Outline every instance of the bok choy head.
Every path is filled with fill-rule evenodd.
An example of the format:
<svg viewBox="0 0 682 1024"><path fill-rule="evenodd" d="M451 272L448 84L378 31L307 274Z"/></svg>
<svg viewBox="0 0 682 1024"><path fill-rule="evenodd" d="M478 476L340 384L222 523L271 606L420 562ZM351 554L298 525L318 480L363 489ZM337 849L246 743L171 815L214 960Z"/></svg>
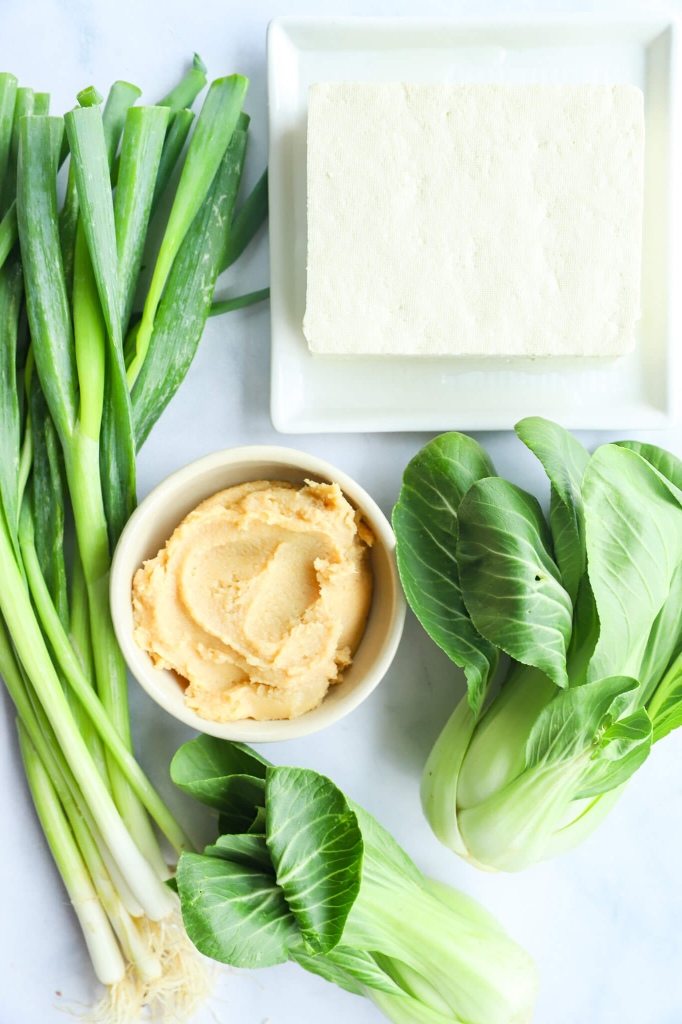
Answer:
<svg viewBox="0 0 682 1024"><path fill-rule="evenodd" d="M437 740L424 772L422 795L426 814L438 838L462 856L486 869L517 870L576 846L603 820L627 781L647 757L652 744L682 721L682 462L660 448L635 442L602 445L591 456L575 438L556 424L536 417L520 421L515 431L541 463L549 479L550 499L547 517L534 497L498 476L482 448L470 438L451 432L429 443L408 465L393 517L400 574L411 607L429 634L466 674L468 693ZM500 688L490 689L502 655L507 657Z"/></svg>
<svg viewBox="0 0 682 1024"><path fill-rule="evenodd" d="M219 811L220 837L201 854L182 853L176 881L188 934L201 952L229 965L252 968L270 966L290 960L349 991L370 997L395 1024L522 1024L531 1018L537 987L536 971L528 955L509 939L495 919L471 899L442 884L426 880L396 842L373 817L349 800L330 780L311 770L273 766L246 747L203 736L180 747L171 766L172 779L185 791Z"/></svg>

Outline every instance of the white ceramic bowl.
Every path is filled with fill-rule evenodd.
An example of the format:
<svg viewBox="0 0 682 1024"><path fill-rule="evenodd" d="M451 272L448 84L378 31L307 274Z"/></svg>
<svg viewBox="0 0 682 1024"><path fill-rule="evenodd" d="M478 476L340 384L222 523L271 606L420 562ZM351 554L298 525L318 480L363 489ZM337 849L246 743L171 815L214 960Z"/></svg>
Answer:
<svg viewBox="0 0 682 1024"><path fill-rule="evenodd" d="M114 629L130 670L149 695L170 714L195 729L214 736L248 743L280 741L313 733L343 718L373 691L385 674L397 650L404 623L405 603L395 563L395 539L389 522L369 494L342 471L315 456L289 448L274 446L247 446L220 451L197 460L166 478L141 502L124 529L114 555L111 576L110 595ZM131 591L133 575L144 561L155 556L187 514L204 499L235 484L260 479L278 479L300 484L307 478L338 483L345 496L361 512L376 536L371 555L374 578L374 593L366 628L352 663L340 684L332 686L322 705L294 720L259 722L250 720L217 724L199 716L185 704L182 686L171 672L155 668L149 656L134 642Z"/></svg>

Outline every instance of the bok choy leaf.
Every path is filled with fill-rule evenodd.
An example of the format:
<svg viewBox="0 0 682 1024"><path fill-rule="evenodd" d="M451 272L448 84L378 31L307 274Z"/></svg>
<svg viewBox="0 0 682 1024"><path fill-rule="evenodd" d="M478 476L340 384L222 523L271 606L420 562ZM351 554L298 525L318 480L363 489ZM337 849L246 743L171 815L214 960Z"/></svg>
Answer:
<svg viewBox="0 0 682 1024"><path fill-rule="evenodd" d="M559 687L567 686L566 653L571 636L572 608L570 599L562 585L560 573L553 559L549 533L538 502L530 495L506 481L498 478L490 478L473 483L462 500L459 510L459 535L456 550L465 605L476 629L493 645L522 663L542 669Z"/></svg>
<svg viewBox="0 0 682 1024"><path fill-rule="evenodd" d="M573 436L558 425L538 417L529 417L517 424L516 432L520 438L540 461L550 481L550 527L556 561L561 573L562 582L572 601L576 600L579 585L586 568L586 557L581 487L584 474L589 458L588 452Z"/></svg>
<svg viewBox="0 0 682 1024"><path fill-rule="evenodd" d="M393 525L400 542L397 548L397 560L401 581L413 609L429 634L457 665L464 669L469 687L469 700L474 711L480 711L498 661L498 651L475 627L464 604L456 548L458 536L458 510L464 494L475 481L496 475L494 466L480 445L463 435L447 434L431 442L410 463L405 471L401 493L393 513Z"/></svg>
<svg viewBox="0 0 682 1024"><path fill-rule="evenodd" d="M593 680L617 673L638 676L652 628L670 593L674 575L682 559L682 504L674 497L653 468L637 452L614 445L604 445L594 453L587 468L583 485L587 531L587 550L590 580L601 625L600 637L589 667L589 678ZM623 614L624 601L628 610Z"/></svg>

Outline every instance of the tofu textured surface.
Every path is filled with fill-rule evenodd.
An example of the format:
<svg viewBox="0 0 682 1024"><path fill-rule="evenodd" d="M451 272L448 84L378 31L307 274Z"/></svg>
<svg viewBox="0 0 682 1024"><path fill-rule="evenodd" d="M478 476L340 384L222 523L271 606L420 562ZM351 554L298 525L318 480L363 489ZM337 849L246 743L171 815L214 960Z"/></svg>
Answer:
<svg viewBox="0 0 682 1024"><path fill-rule="evenodd" d="M308 232L307 299L303 331L313 352L336 354L454 355L484 357L584 356L615 357L632 351L640 305L644 153L643 95L635 86L577 85L319 83L310 87L308 125Z"/></svg>

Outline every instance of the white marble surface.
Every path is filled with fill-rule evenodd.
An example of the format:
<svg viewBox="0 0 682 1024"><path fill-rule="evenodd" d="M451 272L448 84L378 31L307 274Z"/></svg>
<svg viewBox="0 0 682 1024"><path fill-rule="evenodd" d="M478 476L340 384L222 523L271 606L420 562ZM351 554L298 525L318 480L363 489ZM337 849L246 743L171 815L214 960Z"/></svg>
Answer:
<svg viewBox="0 0 682 1024"><path fill-rule="evenodd" d="M367 703L344 722L322 734L267 750L274 761L310 766L327 773L390 828L423 869L479 897L535 957L543 977L536 1024L681 1024L682 1012L682 886L678 878L682 835L682 733L660 743L603 827L577 851L518 876L480 875L438 845L423 820L418 801L418 778L428 750L461 691L460 677L409 616L403 642L391 673ZM205 0L191 5L183 0L2 0L0 7L0 67L41 90L52 89L57 112L72 104L77 90L93 81L103 92L115 77L130 78L152 98L166 91L196 49L214 75L239 70L252 79L246 107L254 120L247 175L254 182L266 161L265 30L269 18L286 13L478 15L508 13L532 15L550 5L523 0L516 3L432 0L354 0L330 4L291 0L286 8L268 0ZM325 457L359 479L388 513L397 494L402 467L428 437L414 434L281 437L272 431L268 410L268 310L263 306L211 322L185 385L163 417L140 457L139 482L141 496L172 469L215 448L244 443L289 443ZM0 709L0 1024L63 1023L63 1009L91 1001L97 992L70 909L36 823L19 765L11 707L2 695ZM371 1005L289 965L257 973L226 972L209 1006L197 1018L197 1024L309 1024L322 1018L329 1024L379 1024L381 1017ZM197 818L166 782L167 764L186 732L163 716L133 684L131 692L138 754L181 813ZM532 460L510 434L492 434L484 438L500 470L524 486L539 488L543 481ZM262 285L268 273L265 237L234 274L240 290ZM615 2L551 5L553 10L611 12L643 8ZM648 437L682 454L682 428Z"/></svg>

